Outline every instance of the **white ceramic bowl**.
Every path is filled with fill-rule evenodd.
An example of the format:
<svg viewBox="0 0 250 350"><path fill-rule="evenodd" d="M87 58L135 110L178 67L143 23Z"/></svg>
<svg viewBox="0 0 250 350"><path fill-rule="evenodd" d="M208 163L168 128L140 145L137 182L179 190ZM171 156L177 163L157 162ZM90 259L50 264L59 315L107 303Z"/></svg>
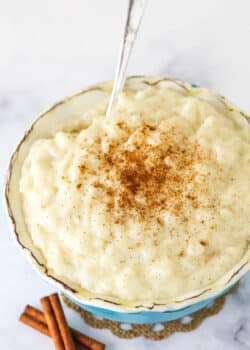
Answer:
<svg viewBox="0 0 250 350"><path fill-rule="evenodd" d="M207 288L199 289L160 304L156 302L151 304L127 306L110 300L106 300L96 297L87 291L78 290L72 282L61 278L49 271L45 264L44 258L34 245L28 232L23 215L19 190L19 181L23 162L33 142L39 138L50 137L60 130L70 130L75 127L74 117L94 106L104 98L108 97L111 91L112 83L106 82L88 88L56 104L36 119L22 139L11 157L8 172L6 186L6 199L8 214L11 223L13 236L19 248L35 269L42 277L55 286L82 307L102 316L124 322L139 323L151 323L175 319L193 312L205 306L215 298L224 293L233 286L250 267L250 261L249 254L245 257L225 275ZM233 113L239 110L223 97L217 94L202 88L175 80L164 78L132 77L127 80L127 84L134 89L142 89L149 85L166 85L176 90L191 93L200 98L208 101L219 110L226 109ZM248 117L240 111L245 118L247 124Z"/></svg>

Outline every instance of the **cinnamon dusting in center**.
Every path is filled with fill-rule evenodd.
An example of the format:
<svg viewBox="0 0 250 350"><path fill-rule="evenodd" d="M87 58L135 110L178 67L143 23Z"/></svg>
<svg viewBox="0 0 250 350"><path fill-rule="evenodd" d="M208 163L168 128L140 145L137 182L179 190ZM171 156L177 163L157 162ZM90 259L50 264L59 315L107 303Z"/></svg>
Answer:
<svg viewBox="0 0 250 350"><path fill-rule="evenodd" d="M106 194L108 198L107 210L112 210L116 218L117 224L128 216L135 215L142 220L160 217L161 212L166 210L177 216L181 216L184 207L186 203L194 209L199 206L199 202L197 192L199 185L196 179L197 171L195 166L202 157L202 153L199 145L182 136L180 142L180 135L176 135L176 131L165 132L161 131L158 135L158 142L154 143L148 141L154 132L154 130L148 126L143 126L133 131L132 140L129 144L116 142L111 142L107 151L97 154L101 164L100 168L105 173L105 181L92 183L94 186L102 189ZM86 168L83 164L78 167L86 172ZM157 219L157 223L162 223Z"/></svg>

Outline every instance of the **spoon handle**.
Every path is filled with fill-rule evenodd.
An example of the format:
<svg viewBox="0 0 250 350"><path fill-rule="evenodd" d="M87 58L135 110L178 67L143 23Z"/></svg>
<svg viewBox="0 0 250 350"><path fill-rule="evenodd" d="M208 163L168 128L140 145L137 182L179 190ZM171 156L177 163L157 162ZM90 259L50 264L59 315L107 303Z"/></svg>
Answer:
<svg viewBox="0 0 250 350"><path fill-rule="evenodd" d="M113 106L116 101L118 95L123 87L126 76L126 72L127 66L129 59L136 37L141 21L147 0L129 0L129 4L125 28L121 48L119 54L118 63L116 69L115 78L111 96L106 113L106 117L110 116L111 112Z"/></svg>

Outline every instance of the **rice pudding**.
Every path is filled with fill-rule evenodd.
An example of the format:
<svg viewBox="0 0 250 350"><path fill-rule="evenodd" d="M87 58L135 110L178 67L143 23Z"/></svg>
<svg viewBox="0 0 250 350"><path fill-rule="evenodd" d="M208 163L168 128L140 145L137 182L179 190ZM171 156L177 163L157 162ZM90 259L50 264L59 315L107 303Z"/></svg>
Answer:
<svg viewBox="0 0 250 350"><path fill-rule="evenodd" d="M250 131L245 118L241 114L215 107L208 101L197 96L195 92L178 92L168 87L151 85L140 91L126 87L120 96L110 118L105 118L107 99L78 118L88 120L88 125L58 132L53 137L37 139L32 145L22 167L20 183L20 190L25 221L34 244L44 257L49 271L70 281L80 289L85 290L98 297L117 302L137 303L167 300L194 290L208 286L229 271L248 252L250 233Z"/></svg>

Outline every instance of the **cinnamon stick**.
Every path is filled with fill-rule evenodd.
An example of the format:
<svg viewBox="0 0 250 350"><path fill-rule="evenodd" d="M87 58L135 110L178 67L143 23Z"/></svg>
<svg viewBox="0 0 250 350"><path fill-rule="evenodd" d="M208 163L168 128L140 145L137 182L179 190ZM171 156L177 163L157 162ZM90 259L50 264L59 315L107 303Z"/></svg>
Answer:
<svg viewBox="0 0 250 350"><path fill-rule="evenodd" d="M27 314L26 313L22 313L19 319L22 323L23 323L35 329L41 333L47 336L51 336L50 335L47 325L33 318Z"/></svg>
<svg viewBox="0 0 250 350"><path fill-rule="evenodd" d="M22 313L19 319L21 322L27 325L45 335L50 337L50 333L46 324L46 323L40 321L34 317L25 312L23 313ZM88 350L90 349L77 341L76 342L76 346L78 350ZM41 313L43 319L45 320L43 313L38 310L36 310L40 313Z"/></svg>
<svg viewBox="0 0 250 350"><path fill-rule="evenodd" d="M73 331L73 335L74 339L76 339L79 343L83 344L89 348L89 349L94 350L103 350L105 349L105 345L104 344L99 342L94 339L89 337L82 333L74 329Z"/></svg>
<svg viewBox="0 0 250 350"><path fill-rule="evenodd" d="M25 308L23 313L27 315L28 315L33 318L39 322L47 324L46 323L45 317L43 312L30 305L27 305Z"/></svg>
<svg viewBox="0 0 250 350"><path fill-rule="evenodd" d="M72 328L70 328L71 333L74 340L87 347L91 350L104 350L105 346L104 344ZM47 324L46 323L46 322L43 312L29 305L27 305L24 311L24 314L26 314L38 321L38 322Z"/></svg>
<svg viewBox="0 0 250 350"><path fill-rule="evenodd" d="M54 342L55 348L57 350L65 350L62 337L57 323L54 314L50 301L48 297L45 297L40 300L44 313L44 314L49 331L50 334Z"/></svg>
<svg viewBox="0 0 250 350"><path fill-rule="evenodd" d="M66 350L76 350L75 345L72 338L67 322L65 316L61 303L59 299L58 294L54 293L55 294L52 294L48 297L53 311L55 316L56 321L61 335L65 349Z"/></svg>

